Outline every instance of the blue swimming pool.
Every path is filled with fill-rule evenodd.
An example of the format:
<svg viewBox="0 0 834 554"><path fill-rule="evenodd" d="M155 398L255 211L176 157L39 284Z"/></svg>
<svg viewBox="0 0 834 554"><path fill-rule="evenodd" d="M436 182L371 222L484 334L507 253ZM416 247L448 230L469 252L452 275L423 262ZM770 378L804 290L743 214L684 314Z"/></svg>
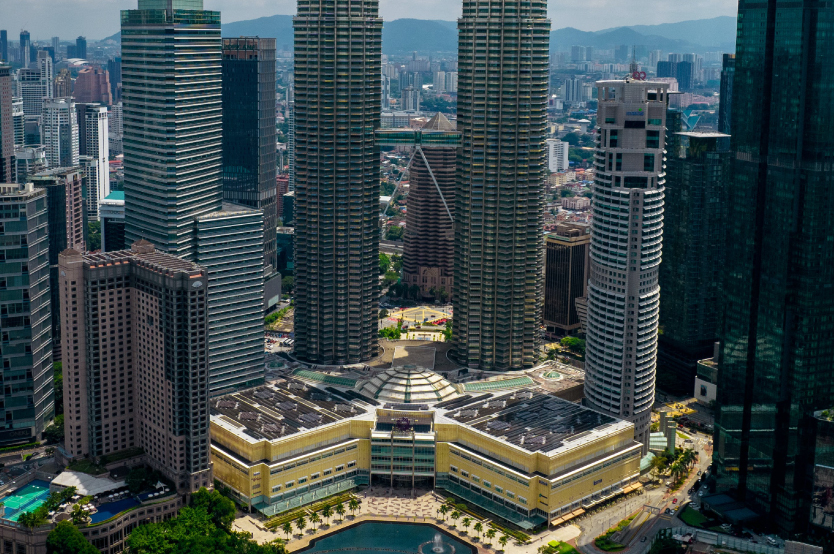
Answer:
<svg viewBox="0 0 834 554"><path fill-rule="evenodd" d="M20 515L25 512L32 511L44 504L49 494L49 482L40 480L34 480L23 487L16 490L11 494L3 498L2 501L5 507L5 514L2 518L12 521L17 521Z"/></svg>
<svg viewBox="0 0 834 554"><path fill-rule="evenodd" d="M343 552L350 552L350 554L414 554L420 552L424 554L431 554L435 539L442 543L444 554L475 554L475 549L432 526L420 524L406 524L391 522L366 522L349 527L344 530L313 541L309 547L298 552L309 554L321 554Z"/></svg>
<svg viewBox="0 0 834 554"><path fill-rule="evenodd" d="M140 505L140 502L133 498L128 498L121 500L103 504L97 507L98 511L90 516L91 523L97 523L108 519L118 514L136 506Z"/></svg>

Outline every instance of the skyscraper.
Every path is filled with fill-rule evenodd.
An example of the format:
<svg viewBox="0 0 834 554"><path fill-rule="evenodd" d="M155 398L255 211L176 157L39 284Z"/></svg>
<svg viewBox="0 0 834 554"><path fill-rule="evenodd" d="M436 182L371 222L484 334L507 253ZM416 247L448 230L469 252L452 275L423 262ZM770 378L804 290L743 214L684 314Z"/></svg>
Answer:
<svg viewBox="0 0 834 554"><path fill-rule="evenodd" d="M74 375L76 387L64 386L66 450L72 455L98 457L135 447L142 448L153 468L161 472L180 492L192 492L203 486L211 486L208 425L207 278L205 269L193 263L158 252L146 241L137 241L130 250L86 255L71 249L60 254L60 308L68 325L62 340L67 355L63 365L65 375ZM112 333L96 332L107 327ZM109 313L119 311L118 318Z"/></svg>
<svg viewBox="0 0 834 554"><path fill-rule="evenodd" d="M714 462L718 491L729 491L784 532L800 531L808 524L810 491L807 480L814 455L814 411L831 409L834 404L834 287L834 217L830 167L834 144L829 128L834 115L830 99L834 81L827 71L818 71L834 48L834 39L824 23L834 17L834 6L808 3L785 5L775 0L760 3L743 0L739 3L737 44L731 118L731 168L728 191L728 235L724 290L724 321L719 362ZM779 77L783 67L797 68L795 76Z"/></svg>
<svg viewBox="0 0 834 554"><path fill-rule="evenodd" d="M598 145L596 153L590 255L591 260L587 306L585 403L594 409L632 421L635 425L635 439L643 443L647 453L651 411L654 401L659 301L658 269L661 259L665 178L664 165L665 124L668 99L667 84L627 80L598 82Z"/></svg>
<svg viewBox="0 0 834 554"><path fill-rule="evenodd" d="M45 192L29 184L25 185L0 184L0 214L3 260L0 278L4 289L0 307L4 316L0 322L0 334L3 342L2 359L4 381L11 384L2 388L3 416L0 420L0 445L37 441L55 414L53 382L50 288L48 262L47 210Z"/></svg>
<svg viewBox="0 0 834 554"><path fill-rule="evenodd" d="M77 103L76 109L79 132L79 155L80 163L84 168L86 187L86 213L89 221L97 221L99 217L99 203L110 194L109 163L108 112L106 107L96 103L85 104Z"/></svg>
<svg viewBox="0 0 834 554"><path fill-rule="evenodd" d="M53 98L54 67L52 58L49 53L43 50L37 51L37 66L40 72L40 80L42 89L46 98Z"/></svg>
<svg viewBox="0 0 834 554"><path fill-rule="evenodd" d="M0 30L0 61L6 63L10 62L8 54L8 37L7 30Z"/></svg>
<svg viewBox="0 0 834 554"><path fill-rule="evenodd" d="M46 150L48 165L52 168L76 167L79 163L79 132L76 106L71 98L45 99L43 106L42 140Z"/></svg>
<svg viewBox="0 0 834 554"><path fill-rule="evenodd" d="M534 366L538 358L538 341L541 322L543 194L546 167L545 138L550 21L546 17L546 0L463 0L463 15L459 22L458 111L457 128L463 137L458 159L455 216L455 270L453 292L455 315L453 322L454 354L460 364L492 370L520 369ZM483 67L485 59L503 61Z"/></svg>
<svg viewBox="0 0 834 554"><path fill-rule="evenodd" d="M295 353L302 358L320 363L352 363L366 360L377 354L378 266L379 234L379 150L374 141L374 132L380 125L381 40L382 21L378 14L378 0L320 2L316 0L298 0L298 14L294 19L295 47L295 229L296 246L295 273Z"/></svg>
<svg viewBox="0 0 834 554"><path fill-rule="evenodd" d="M94 68L85 68L79 71L75 83L73 95L77 103L100 103L106 106L113 103L109 78L108 70L96 67Z"/></svg>
<svg viewBox="0 0 834 554"><path fill-rule="evenodd" d="M76 40L76 48L75 53L76 57L83 59L87 59L87 44L86 37L82 36L78 36Z"/></svg>
<svg viewBox="0 0 834 554"><path fill-rule="evenodd" d="M718 132L726 134L731 134L732 106L733 87L735 68L735 54L724 54L720 82L719 111Z"/></svg>
<svg viewBox="0 0 834 554"><path fill-rule="evenodd" d="M549 332L562 334L580 329L580 322L575 303L576 298L586 297L589 271L589 255L590 229L587 224L573 223L559 223L554 231L545 236L545 275L543 313L544 324Z"/></svg>
<svg viewBox="0 0 834 554"><path fill-rule="evenodd" d="M13 106L11 68L7 65L0 64L0 183L16 183L16 176L14 160L15 142L15 122L13 116Z"/></svg>
<svg viewBox="0 0 834 554"><path fill-rule="evenodd" d="M25 141L25 117L23 109L23 102L22 98L14 96L12 98L12 109L11 114L13 127L14 143L15 149L24 147Z"/></svg>
<svg viewBox="0 0 834 554"><path fill-rule="evenodd" d="M128 245L144 237L159 250L186 259L195 259L194 221L196 217L219 209L222 201L221 173L222 149L220 12L204 11L200 0L139 0L138 10L122 10L123 107L124 121L124 185L126 208L126 241ZM149 87L144 84L157 81L161 74L180 75L181 82ZM157 10L165 11L164 17L156 17Z"/></svg>
<svg viewBox="0 0 834 554"><path fill-rule="evenodd" d="M548 171L555 173L567 171L569 167L569 143L558 139L546 139Z"/></svg>
<svg viewBox="0 0 834 554"><path fill-rule="evenodd" d="M223 198L227 201L262 210L264 221L264 265L268 275L274 273L277 267L276 246L277 209L276 154L275 38L241 37L223 39Z"/></svg>
<svg viewBox="0 0 834 554"><path fill-rule="evenodd" d="M18 70L17 79L17 95L23 99L23 108L27 119L38 119L42 116L43 100L48 94L41 79L41 73L40 69L25 68Z"/></svg>
<svg viewBox="0 0 834 554"><path fill-rule="evenodd" d="M686 132L667 136L667 172L664 205L663 262L659 267L660 307L657 383L663 391L678 394L692 394L698 361L710 357L718 336L722 310L721 293L724 274L724 255L726 236L727 185L729 154L725 145L727 136L719 133Z"/></svg>
<svg viewBox="0 0 834 554"><path fill-rule="evenodd" d="M23 68L27 68L31 60L30 55L30 49L31 43L30 34L28 31L22 30L20 33L20 58L21 64Z"/></svg>

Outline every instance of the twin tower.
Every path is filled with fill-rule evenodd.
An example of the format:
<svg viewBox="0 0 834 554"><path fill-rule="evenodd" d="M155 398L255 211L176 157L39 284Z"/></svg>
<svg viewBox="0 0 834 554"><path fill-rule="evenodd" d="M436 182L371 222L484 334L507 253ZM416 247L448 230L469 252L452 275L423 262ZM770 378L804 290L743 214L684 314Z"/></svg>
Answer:
<svg viewBox="0 0 834 554"><path fill-rule="evenodd" d="M535 365L541 316L543 194L550 21L546 18L546 1L464 0L459 32L457 128L462 140L457 152L454 215L453 354L460 364L490 370L523 369ZM296 202L295 347L297 356L323 365L363 362L377 355L380 155L374 132L380 127L382 22L377 0L299 0L295 28L295 140Z"/></svg>

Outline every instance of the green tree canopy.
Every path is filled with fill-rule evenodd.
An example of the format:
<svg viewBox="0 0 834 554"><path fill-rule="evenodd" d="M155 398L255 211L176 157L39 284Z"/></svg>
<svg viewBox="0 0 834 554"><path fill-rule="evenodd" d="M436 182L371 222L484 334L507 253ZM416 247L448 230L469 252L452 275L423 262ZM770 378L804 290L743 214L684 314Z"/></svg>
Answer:
<svg viewBox="0 0 834 554"><path fill-rule="evenodd" d="M379 271L380 275L384 275L388 270L391 264L391 260L389 256L384 253L380 252L379 255Z"/></svg>
<svg viewBox="0 0 834 554"><path fill-rule="evenodd" d="M99 554L98 550L90 544L80 531L70 521L62 521L47 535L46 548L47 554Z"/></svg>
<svg viewBox="0 0 834 554"><path fill-rule="evenodd" d="M231 530L231 525L235 518L236 509L234 503L216 490L209 491L204 487L192 495L191 502L192 507L205 509L209 514L214 525L227 531Z"/></svg>

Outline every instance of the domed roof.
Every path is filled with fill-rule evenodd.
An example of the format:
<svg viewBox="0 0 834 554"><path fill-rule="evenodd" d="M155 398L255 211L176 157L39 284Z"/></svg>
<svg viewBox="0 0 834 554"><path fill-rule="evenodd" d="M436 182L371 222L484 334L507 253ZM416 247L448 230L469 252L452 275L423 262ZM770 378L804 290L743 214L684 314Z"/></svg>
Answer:
<svg viewBox="0 0 834 554"><path fill-rule="evenodd" d="M412 365L407 365L400 367L394 367L374 376L361 387L360 392L364 395L384 402L397 403L435 403L454 398L460 395L456 388L448 381L440 375L430 370Z"/></svg>

